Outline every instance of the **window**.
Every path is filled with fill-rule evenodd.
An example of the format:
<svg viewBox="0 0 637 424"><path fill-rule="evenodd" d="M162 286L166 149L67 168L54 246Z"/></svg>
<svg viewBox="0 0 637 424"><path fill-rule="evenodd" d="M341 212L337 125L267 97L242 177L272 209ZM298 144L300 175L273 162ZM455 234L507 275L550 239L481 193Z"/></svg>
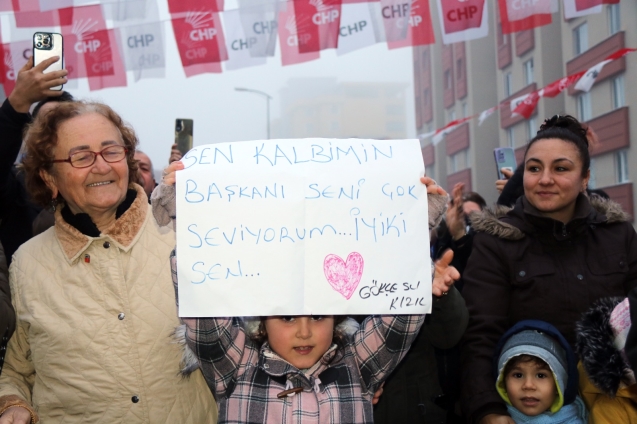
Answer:
<svg viewBox="0 0 637 424"><path fill-rule="evenodd" d="M580 121L587 121L592 118L591 103L591 99L590 92L585 92L577 96L577 105L578 117Z"/></svg>
<svg viewBox="0 0 637 424"><path fill-rule="evenodd" d="M468 107L466 102L463 102L462 105L462 118L466 118L468 115Z"/></svg>
<svg viewBox="0 0 637 424"><path fill-rule="evenodd" d="M424 97L424 103L425 105L429 105L431 101L430 89L425 87L423 95Z"/></svg>
<svg viewBox="0 0 637 424"><path fill-rule="evenodd" d="M504 93L505 97L509 97L513 93L512 74L511 72L506 72L504 75Z"/></svg>
<svg viewBox="0 0 637 424"><path fill-rule="evenodd" d="M590 176L588 184L588 188L590 189L594 189L597 187L596 176L596 160L593 158L591 158L590 163Z"/></svg>
<svg viewBox="0 0 637 424"><path fill-rule="evenodd" d="M455 110L450 110L449 113L449 118L448 123L452 121L456 120L456 114Z"/></svg>
<svg viewBox="0 0 637 424"><path fill-rule="evenodd" d="M612 104L614 109L616 109L625 106L625 102L624 79L624 75L620 75L612 80Z"/></svg>
<svg viewBox="0 0 637 424"><path fill-rule="evenodd" d="M524 69L525 85L529 85L533 83L534 81L534 65L533 60L532 58L526 61L523 63Z"/></svg>
<svg viewBox="0 0 637 424"><path fill-rule="evenodd" d="M574 52L575 55L578 55L589 49L588 48L588 34L587 23L585 22L580 25L573 30Z"/></svg>
<svg viewBox="0 0 637 424"><path fill-rule="evenodd" d="M537 125L537 121L535 117L531 117L527 122L527 140L529 141L534 138L537 134L538 129Z"/></svg>
<svg viewBox="0 0 637 424"><path fill-rule="evenodd" d="M445 76L445 89L451 89L452 87L452 81L451 70L447 69L444 74Z"/></svg>
<svg viewBox="0 0 637 424"><path fill-rule="evenodd" d="M607 13L608 19L609 35L613 35L621 30L620 6L619 4L613 4L608 6Z"/></svg>
<svg viewBox="0 0 637 424"><path fill-rule="evenodd" d="M450 169L451 173L453 173L458 172L459 168L458 159L458 153L457 153L455 154L454 154L449 157L450 161Z"/></svg>
<svg viewBox="0 0 637 424"><path fill-rule="evenodd" d="M617 183L625 183L629 181L627 150L622 150L615 153L615 158L617 174Z"/></svg>
<svg viewBox="0 0 637 424"><path fill-rule="evenodd" d="M462 58L458 58L460 59L457 59L456 70L456 76L457 80L461 80L462 79L463 67L463 62Z"/></svg>
<svg viewBox="0 0 637 424"><path fill-rule="evenodd" d="M508 147L514 148L515 146L514 130L513 127L511 127L507 129L507 139Z"/></svg>

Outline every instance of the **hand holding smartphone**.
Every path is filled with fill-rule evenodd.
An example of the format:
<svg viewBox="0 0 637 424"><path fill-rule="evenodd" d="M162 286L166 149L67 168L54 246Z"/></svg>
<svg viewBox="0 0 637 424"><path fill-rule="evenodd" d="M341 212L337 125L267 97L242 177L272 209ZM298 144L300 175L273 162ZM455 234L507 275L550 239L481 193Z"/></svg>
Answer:
<svg viewBox="0 0 637 424"><path fill-rule="evenodd" d="M508 178L502 174L501 170L504 168L509 170L513 173L516 169L517 165L513 148L509 147L505 147L501 148L494 148L494 154L498 176L498 178L500 181Z"/></svg>
<svg viewBox="0 0 637 424"><path fill-rule="evenodd" d="M178 149L181 153L183 155L193 148L193 119L183 119L179 118L175 120L175 143Z"/></svg>
<svg viewBox="0 0 637 424"><path fill-rule="evenodd" d="M63 38L61 34L57 33L39 32L35 32L33 36L33 63L35 67L42 62L57 55L60 59L42 72L46 73L64 69L63 42ZM49 89L58 91L62 89L63 85L58 85Z"/></svg>

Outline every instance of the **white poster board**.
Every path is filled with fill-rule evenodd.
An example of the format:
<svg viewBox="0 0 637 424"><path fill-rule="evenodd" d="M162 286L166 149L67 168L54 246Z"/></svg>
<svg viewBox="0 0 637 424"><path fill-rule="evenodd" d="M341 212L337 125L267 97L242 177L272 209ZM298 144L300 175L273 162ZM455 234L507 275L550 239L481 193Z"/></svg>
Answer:
<svg viewBox="0 0 637 424"><path fill-rule="evenodd" d="M181 159L186 169L177 173L177 255L179 286L179 312L181 317L330 314L400 314L428 313L431 309L431 273L426 188L418 179L425 173L419 140L373 140L291 139L212 144L194 148Z"/></svg>

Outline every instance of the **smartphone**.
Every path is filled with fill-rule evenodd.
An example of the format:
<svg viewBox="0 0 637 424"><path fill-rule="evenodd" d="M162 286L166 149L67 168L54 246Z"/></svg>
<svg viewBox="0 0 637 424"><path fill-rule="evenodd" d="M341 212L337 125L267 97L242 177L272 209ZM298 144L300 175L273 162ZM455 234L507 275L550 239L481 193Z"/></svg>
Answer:
<svg viewBox="0 0 637 424"><path fill-rule="evenodd" d="M506 179L506 177L502 174L501 169L507 169L514 173L517 166L515 155L513 148L509 147L504 147L500 148L495 148L494 153L497 171L498 175L498 179Z"/></svg>
<svg viewBox="0 0 637 424"><path fill-rule="evenodd" d="M193 148L193 119L181 119L179 118L175 120L175 142L177 145L178 149L183 155Z"/></svg>
<svg viewBox="0 0 637 424"><path fill-rule="evenodd" d="M36 66L43 61L54 56L59 56L61 60L59 60L48 67L44 72L47 73L64 69L63 43L63 39L62 35L58 33L40 32L35 32L33 36L33 50L34 66ZM62 90L62 85L51 87L51 90Z"/></svg>

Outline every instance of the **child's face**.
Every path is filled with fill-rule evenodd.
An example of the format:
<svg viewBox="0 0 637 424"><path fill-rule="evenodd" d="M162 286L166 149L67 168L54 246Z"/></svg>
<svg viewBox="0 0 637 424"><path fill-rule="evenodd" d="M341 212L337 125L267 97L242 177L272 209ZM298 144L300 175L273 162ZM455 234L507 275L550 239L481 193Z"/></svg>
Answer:
<svg viewBox="0 0 637 424"><path fill-rule="evenodd" d="M271 316L264 321L269 344L273 351L298 369L307 369L316 364L332 344L334 328L334 318L325 316Z"/></svg>
<svg viewBox="0 0 637 424"><path fill-rule="evenodd" d="M548 410L553 403L557 394L556 389L556 384L551 370L545 365L537 363L533 360L516 364L505 377L505 382L506 390L512 405L518 410L524 414L530 416L536 416Z"/></svg>

